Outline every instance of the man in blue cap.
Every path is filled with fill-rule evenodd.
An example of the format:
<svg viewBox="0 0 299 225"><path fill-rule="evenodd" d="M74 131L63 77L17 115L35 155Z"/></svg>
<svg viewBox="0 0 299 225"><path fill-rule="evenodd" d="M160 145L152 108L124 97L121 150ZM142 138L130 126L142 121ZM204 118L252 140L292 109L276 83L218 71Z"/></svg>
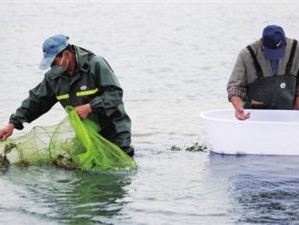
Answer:
<svg viewBox="0 0 299 225"><path fill-rule="evenodd" d="M275 25L269 25L263 29L262 38L249 45L245 48L241 50L238 57L227 85L228 99L232 104L235 110L235 114L238 119L244 120L250 117L250 114L243 109L299 109L299 86L297 80L299 68L299 48L296 40L287 38L282 27Z"/></svg>
<svg viewBox="0 0 299 225"><path fill-rule="evenodd" d="M15 113L11 115L8 125L0 131L0 139L4 140L8 137L12 135L14 129L23 129L23 123L27 122L31 122L51 109L58 100L63 107L70 105L74 107L81 119L89 118L98 124L101 129L100 134L107 139L116 144L125 152L130 156L134 156L134 149L131 145L131 120L125 111L122 99L123 95L123 91L113 71L104 58L97 56L93 53L78 46L69 44L69 37L62 35L56 35L47 39L43 44L43 58L39 67L44 70L50 68L46 73L44 79L34 88L29 93L29 97L25 99Z"/></svg>

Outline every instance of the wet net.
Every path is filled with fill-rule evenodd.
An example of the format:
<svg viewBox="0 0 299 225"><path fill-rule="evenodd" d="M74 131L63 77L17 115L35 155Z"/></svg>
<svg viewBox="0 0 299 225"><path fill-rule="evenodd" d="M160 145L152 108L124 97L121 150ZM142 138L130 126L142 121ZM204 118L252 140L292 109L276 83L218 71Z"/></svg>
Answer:
<svg viewBox="0 0 299 225"><path fill-rule="evenodd" d="M81 120L72 106L66 108L68 116L57 125L49 126L39 126L35 127L29 132L19 137L6 139L6 141L0 142L0 165L7 165L14 164L27 166L28 165L44 165L51 164L68 169L79 169L92 172L98 172L125 169L136 169L137 165L134 160L123 151L116 145L106 139L99 134L100 128L98 125L89 119Z"/></svg>

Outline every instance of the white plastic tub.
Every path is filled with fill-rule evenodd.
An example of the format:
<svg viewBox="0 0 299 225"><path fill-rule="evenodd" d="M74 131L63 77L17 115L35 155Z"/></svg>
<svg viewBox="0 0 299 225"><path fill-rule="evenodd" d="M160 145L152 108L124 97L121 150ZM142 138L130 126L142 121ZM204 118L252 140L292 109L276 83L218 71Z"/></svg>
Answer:
<svg viewBox="0 0 299 225"><path fill-rule="evenodd" d="M202 112L200 115L206 132L210 150L214 152L226 154L252 154L275 155L299 155L299 111L293 110L246 110L251 112L250 118L244 121L241 121L235 118L234 110L228 109L216 110Z"/></svg>

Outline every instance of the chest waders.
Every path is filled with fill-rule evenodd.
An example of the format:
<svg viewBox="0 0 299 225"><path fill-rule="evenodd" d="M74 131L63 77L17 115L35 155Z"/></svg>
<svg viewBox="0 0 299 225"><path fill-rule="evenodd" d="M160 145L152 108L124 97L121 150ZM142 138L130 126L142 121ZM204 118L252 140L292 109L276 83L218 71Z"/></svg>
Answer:
<svg viewBox="0 0 299 225"><path fill-rule="evenodd" d="M293 43L290 56L287 64L285 73L283 75L267 77L264 77L261 67L257 60L256 56L251 46L247 46L247 50L248 49L253 59L257 75L257 79L246 87L246 93L244 101L244 108L250 109L293 109L294 105L295 94L296 84L296 76L290 73L297 44L297 40L294 40Z"/></svg>

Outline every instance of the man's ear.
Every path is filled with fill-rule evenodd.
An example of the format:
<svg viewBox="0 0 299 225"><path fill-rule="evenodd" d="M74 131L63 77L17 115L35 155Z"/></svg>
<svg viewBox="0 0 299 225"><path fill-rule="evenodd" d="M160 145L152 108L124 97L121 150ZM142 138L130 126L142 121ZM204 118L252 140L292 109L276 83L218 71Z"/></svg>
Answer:
<svg viewBox="0 0 299 225"><path fill-rule="evenodd" d="M70 52L68 50L64 50L62 56L63 57L69 57L70 56Z"/></svg>

